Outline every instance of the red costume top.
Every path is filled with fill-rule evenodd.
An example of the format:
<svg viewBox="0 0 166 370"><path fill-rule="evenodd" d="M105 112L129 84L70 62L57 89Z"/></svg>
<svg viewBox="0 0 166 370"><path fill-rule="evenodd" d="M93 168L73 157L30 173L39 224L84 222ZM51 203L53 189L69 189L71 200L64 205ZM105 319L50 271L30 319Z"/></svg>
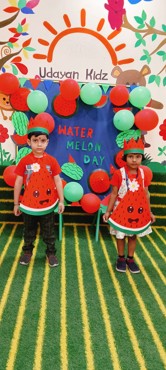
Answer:
<svg viewBox="0 0 166 370"><path fill-rule="evenodd" d="M112 177L111 181L111 185L113 186L117 186L118 190L120 188L122 181L122 175L120 169L119 169L115 171ZM129 179L131 180L135 178L136 178L136 174L131 174L128 170L127 164L125 167L124 165L124 167ZM149 178L148 177L146 173L144 171L144 187L148 187L150 184Z"/></svg>
<svg viewBox="0 0 166 370"><path fill-rule="evenodd" d="M142 168L138 168L137 174L133 175L129 172L127 166L121 168L115 172L111 181L111 184L118 187L118 194L113 211L108 220L108 221L112 228L126 234L130 235L135 234L139 234L143 233L147 230L148 234L150 230L149 227L151 223L151 219L149 203L147 199L147 196L144 188L150 184L148 179Z"/></svg>
<svg viewBox="0 0 166 370"><path fill-rule="evenodd" d="M55 186L54 177L55 176L61 173L61 169L56 159L45 152L41 158L35 157L33 153L31 153L22 158L18 164L16 168L16 174L23 177L23 181L25 190L20 203L20 209L22 212L34 215L41 215L49 213L53 211L58 201L58 197Z"/></svg>

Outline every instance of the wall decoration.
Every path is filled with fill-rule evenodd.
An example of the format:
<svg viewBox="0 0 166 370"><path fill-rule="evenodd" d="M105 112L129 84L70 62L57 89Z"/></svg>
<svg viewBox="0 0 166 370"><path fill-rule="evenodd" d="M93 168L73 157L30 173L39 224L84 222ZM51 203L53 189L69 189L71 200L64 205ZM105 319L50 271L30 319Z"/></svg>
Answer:
<svg viewBox="0 0 166 370"><path fill-rule="evenodd" d="M82 179L84 173L83 172L82 168L78 165L72 157L73 156L69 155L69 161L65 163L61 166L62 174L63 174L72 179L77 181Z"/></svg>
<svg viewBox="0 0 166 370"><path fill-rule="evenodd" d="M9 120L11 120L12 114L14 110L10 102L10 96L0 92L0 110L3 120L7 120L8 118L8 117L5 113L5 112L9 112L10 113Z"/></svg>
<svg viewBox="0 0 166 370"><path fill-rule="evenodd" d="M24 111L29 111L29 108L27 102L27 98L31 90L24 87L19 87L19 89L12 94L10 96L10 103L13 109L14 110L21 111L26 112Z"/></svg>
<svg viewBox="0 0 166 370"><path fill-rule="evenodd" d="M142 135L141 129L152 130L158 125L158 116L156 112L148 108L140 109L131 104L130 99L130 92L138 90L136 101L139 101L139 92L141 89L141 99L144 91L149 100L149 89L142 87L135 87L133 91L132 88L125 86L125 101L126 103L126 91L127 89L128 102L119 107L114 106L109 97L105 105L99 108L94 105L88 104L81 99L81 88L79 98L74 99L78 108L71 117L67 116L60 117L54 108L55 94L57 98L62 97L61 83L55 83L51 84L49 89L42 80L37 89L33 91L47 97L48 104L47 111L35 114L32 110L23 112L15 111L12 117L12 123L16 132L11 136L18 148L17 163L27 152L27 128L38 126L46 125L50 134L47 152L57 158L61 166L63 180L65 183L64 187L66 195L66 202L81 202L82 196L89 193L96 194L100 200L104 199L110 192L110 179L116 167L120 167L123 163L123 153L118 149L123 147L124 140L128 140L133 137L138 140ZM115 87L110 86L105 94L101 85L100 90L103 95L108 97L112 96L111 91L116 92ZM29 90L31 82L27 80L24 86ZM139 115L145 115L146 117L139 119ZM73 100L64 100L70 104ZM71 188L75 189L72 196ZM81 84L83 88L87 84ZM116 87L121 89L121 85ZM88 199L93 199L90 195ZM87 203L85 201L85 208Z"/></svg>
<svg viewBox="0 0 166 370"><path fill-rule="evenodd" d="M86 20L87 16L86 9L82 8L80 11L80 26L74 27L71 23L69 14L63 14L63 18L65 27L59 34L54 25L46 20L43 21L43 26L48 32L48 39L39 38L38 43L47 47L47 51L44 53L40 53L38 52L33 54L34 59L39 60L45 60L49 63L52 63L58 44L61 40L69 35L73 34L84 35L89 35L92 41L96 39L102 44L107 51L110 58L111 65L124 64L128 64L134 61L133 57L129 57L121 59L117 54L126 47L125 43L119 45L114 48L112 44L112 39L116 38L121 32L121 27L117 30L113 31L106 37L101 34L105 22L105 18L99 18L98 24L95 30L90 28L86 24ZM66 72L58 71L54 72L52 66L51 69L48 73L45 67L44 69L44 73L41 73L41 69L39 70L39 74L41 78L46 78L50 77L56 79L63 79L72 77L80 81L89 82L88 79L94 81L99 79L102 80L108 79L108 74L101 69L99 74L92 67L91 69L87 68L84 72L84 78L82 78L82 74L78 72ZM52 39L49 42L49 32ZM68 70L68 68L65 69Z"/></svg>
<svg viewBox="0 0 166 370"><path fill-rule="evenodd" d="M108 20L110 25L112 29L118 29L122 26L123 20L123 16L126 12L127 11L123 8L124 4L124 0L117 1L115 0L108 0L108 4L104 4L105 8L108 10Z"/></svg>
<svg viewBox="0 0 166 370"><path fill-rule="evenodd" d="M1 123L6 130L9 136L1 145L2 149L2 163L8 159L8 164L15 160L18 146L26 146L26 135L20 134L11 121L12 115L16 112L26 113L28 118L33 118L39 113L49 113L55 120L55 128L51 135L55 154L58 148L57 132L67 153L62 164L68 163L70 156L74 157L75 162L83 171L83 179L88 168L92 167L88 174L100 168L110 173L110 166L115 164L114 158L120 147L123 137L113 124L114 115L122 109L127 109L135 115L141 109L135 107L128 101L117 101L114 91L114 97L110 97L113 86L125 85L130 93L137 86L150 87L151 98L146 108L157 110L158 122L153 130L141 130L141 135L144 139L147 153L155 163L159 161L165 166L164 126L165 84L165 42L166 36L165 13L165 0L160 0L160 8L157 0L117 0L102 0L94 4L94 0L81 0L77 3L71 0L70 5L64 0L59 3L56 14L52 13L52 0L45 2L37 0L6 0L0 3L1 18L0 75L11 72L19 81L19 89L14 92L9 91L5 94L0 91L0 113ZM88 83L97 85L102 91L101 97L97 102L81 100L79 91ZM27 97L30 92L42 92L47 96L48 106L44 108L40 106L37 111L27 105ZM103 132L106 137L107 152L111 149L109 160L98 159L99 151L92 148L91 140L101 144L101 152L105 145L98 140L103 138ZM66 149L66 143L64 137L73 139L76 149ZM86 143L89 139L88 150L78 148L83 139ZM108 18L112 10L117 12L114 18L114 25ZM101 134L96 138L99 129ZM83 160L78 158L81 153ZM40 28L40 34L35 30ZM83 138L86 129L87 136ZM92 151L95 157L92 161ZM135 124L134 131L138 131ZM86 161L82 167L82 161Z"/></svg>
<svg viewBox="0 0 166 370"><path fill-rule="evenodd" d="M142 1L154 1L152 0L128 0L129 2L130 3L134 5L137 4Z"/></svg>
<svg viewBox="0 0 166 370"><path fill-rule="evenodd" d="M5 73L8 66L7 64L10 60L13 75L18 75L19 72L24 75L28 74L28 69L26 65L22 61L22 57L17 56L22 53L26 58L29 52L33 52L35 49L30 46L31 38L28 39L22 42L22 41L28 34L28 24L25 17L19 22L18 22L17 26L9 28L10 34L7 42L6 38L0 42L2 46L1 49L0 68ZM8 17L0 22L0 29L6 28L16 20L20 13L25 14L34 14L33 8L34 8L39 4L40 0L36 0L25 2L27 1L18 1L12 0L12 6L5 7L4 12L8 14L13 14L9 17ZM7 2L11 4L11 0ZM19 50L16 49L19 48Z"/></svg>
<svg viewBox="0 0 166 370"><path fill-rule="evenodd" d="M159 125L160 132L159 130L159 135L162 136L163 140L166 141L166 118L160 126ZM165 152L165 149L164 150ZM161 151L160 152L161 154Z"/></svg>
<svg viewBox="0 0 166 370"><path fill-rule="evenodd" d="M166 41L166 24L162 24L160 28L156 28L156 22L155 15L148 20L148 15L146 11L142 10L141 14L134 17L138 27L134 27L129 21L126 14L124 15L123 22L123 28L126 28L135 33L136 40L135 47L136 48L142 47L142 55L139 59L150 64L154 55L158 55L161 59L161 63L164 64L166 52L162 48ZM166 77L162 76L165 69L165 64L162 69L156 72L156 74L151 74L148 81L150 83L154 83L158 86L162 85L165 86L166 84ZM147 37L151 42L147 47ZM156 48L156 40L158 40Z"/></svg>
<svg viewBox="0 0 166 370"><path fill-rule="evenodd" d="M62 117L71 117L76 112L77 108L77 104L76 100L67 100L61 95L59 95L55 97L53 101L53 108L56 114Z"/></svg>
<svg viewBox="0 0 166 370"><path fill-rule="evenodd" d="M9 135L8 136L8 131L4 126L0 124L0 156L1 164L5 164L6 163L6 159L10 157L10 153L5 152L2 147L2 143L3 143L8 139Z"/></svg>

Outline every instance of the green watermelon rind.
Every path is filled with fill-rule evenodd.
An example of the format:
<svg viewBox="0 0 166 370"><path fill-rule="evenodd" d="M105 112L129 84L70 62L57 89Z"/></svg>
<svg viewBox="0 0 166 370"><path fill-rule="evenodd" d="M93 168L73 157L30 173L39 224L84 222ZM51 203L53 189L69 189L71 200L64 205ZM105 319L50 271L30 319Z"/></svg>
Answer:
<svg viewBox="0 0 166 370"><path fill-rule="evenodd" d="M52 212L56 207L57 204L59 200L57 199L54 204L53 204L50 206L46 208L38 209L40 208L34 208L26 206L21 203L20 204L19 208L21 212L31 215L38 216L45 215Z"/></svg>
<svg viewBox="0 0 166 370"><path fill-rule="evenodd" d="M122 232L126 234L139 234L147 230L150 225L151 225L151 221L150 221L144 226L140 228L132 228L132 229L121 225L117 223L109 218L108 221L108 222L114 229Z"/></svg>

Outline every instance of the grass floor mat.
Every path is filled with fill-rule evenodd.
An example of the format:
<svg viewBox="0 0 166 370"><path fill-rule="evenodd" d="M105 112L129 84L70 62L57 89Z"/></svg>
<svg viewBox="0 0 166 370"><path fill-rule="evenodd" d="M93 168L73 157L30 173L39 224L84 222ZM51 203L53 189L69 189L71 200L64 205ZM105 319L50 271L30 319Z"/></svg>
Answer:
<svg viewBox="0 0 166 370"><path fill-rule="evenodd" d="M95 243L95 233L94 226L73 224L64 226L62 242L57 241L57 254L60 266L50 269L45 257L45 246L38 232L32 259L29 266L23 266L18 263L23 243L22 238L22 224L1 222L0 227L1 244L0 249L0 370L7 370L118 370L150 370L154 369L161 370L166 369L166 244L165 237L166 227L154 227L151 235L138 239L135 259L141 270L141 274L119 273L114 269L117 255L115 239L110 235L107 226L100 227L99 241Z"/></svg>

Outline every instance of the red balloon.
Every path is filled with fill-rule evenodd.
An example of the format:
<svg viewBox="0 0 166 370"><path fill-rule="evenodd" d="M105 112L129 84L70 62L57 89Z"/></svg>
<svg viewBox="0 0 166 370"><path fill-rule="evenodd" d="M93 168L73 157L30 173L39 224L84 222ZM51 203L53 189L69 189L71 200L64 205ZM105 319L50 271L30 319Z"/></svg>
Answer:
<svg viewBox="0 0 166 370"><path fill-rule="evenodd" d="M151 182L153 177L153 173L151 169L147 166L141 165L140 167L143 169L144 173L146 176L149 182L150 184Z"/></svg>
<svg viewBox="0 0 166 370"><path fill-rule="evenodd" d="M60 92L64 99L65 98L67 100L73 100L77 99L80 94L80 89L79 85L75 80L71 79L65 79L60 85Z"/></svg>
<svg viewBox="0 0 166 370"><path fill-rule="evenodd" d="M157 125L159 121L159 119L158 114L154 111L150 109L144 109L135 114L135 120L134 122L136 127L137 127L141 130L148 131L153 130Z"/></svg>
<svg viewBox="0 0 166 370"><path fill-rule="evenodd" d="M61 181L62 179L62 183L63 189L67 183L67 181L62 178Z"/></svg>
<svg viewBox="0 0 166 370"><path fill-rule="evenodd" d="M16 165L12 165L7 167L6 167L3 173L3 177L5 182L6 182L6 184L12 187L14 187L15 182L17 175L15 173Z"/></svg>
<svg viewBox="0 0 166 370"><path fill-rule="evenodd" d="M34 119L35 125L41 126L47 128L50 134L54 129L55 125L54 118L51 116L52 115L46 112L42 112L42 113L37 114Z"/></svg>
<svg viewBox="0 0 166 370"><path fill-rule="evenodd" d="M12 107L16 110L21 111L29 111L29 108L27 104L27 98L30 92L31 92L28 88L24 87L20 87L17 91L12 94L11 93L10 99L10 103Z"/></svg>
<svg viewBox="0 0 166 370"><path fill-rule="evenodd" d="M117 106L121 106L127 103L129 98L129 92L125 85L118 85L114 87L113 87L110 92L110 100L113 104Z"/></svg>
<svg viewBox="0 0 166 370"><path fill-rule="evenodd" d="M109 175L105 170L101 169L96 169L98 170L94 170L89 176L89 177L88 181L90 190L96 193L100 194L105 192L109 190L110 186L110 179Z"/></svg>
<svg viewBox="0 0 166 370"><path fill-rule="evenodd" d="M84 195L83 196L80 201L81 206L84 211L88 213L93 213L97 212L100 207L100 198L96 195L92 193L88 193Z"/></svg>
<svg viewBox="0 0 166 370"><path fill-rule="evenodd" d="M16 76L10 73L4 73L0 75L0 92L1 92L8 95L13 94L19 87L19 81Z"/></svg>

